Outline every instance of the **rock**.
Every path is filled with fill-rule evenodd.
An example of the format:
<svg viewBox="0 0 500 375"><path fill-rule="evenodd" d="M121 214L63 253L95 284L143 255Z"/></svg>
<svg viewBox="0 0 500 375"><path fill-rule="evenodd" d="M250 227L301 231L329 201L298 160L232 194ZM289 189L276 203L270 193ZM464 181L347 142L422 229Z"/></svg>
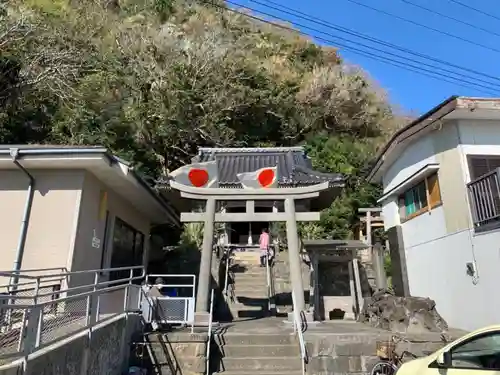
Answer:
<svg viewBox="0 0 500 375"><path fill-rule="evenodd" d="M370 297L364 299L364 305L357 321L367 323L374 327L396 332L414 333L437 332L445 332L448 328L447 324L437 311L435 302L429 298L415 297L398 297L385 290L381 290L376 292Z"/></svg>

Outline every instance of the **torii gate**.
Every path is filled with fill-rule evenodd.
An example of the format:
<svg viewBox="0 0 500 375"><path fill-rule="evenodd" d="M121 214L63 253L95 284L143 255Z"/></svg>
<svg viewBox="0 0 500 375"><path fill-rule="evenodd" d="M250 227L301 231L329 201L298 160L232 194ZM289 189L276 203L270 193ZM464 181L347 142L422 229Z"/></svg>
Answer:
<svg viewBox="0 0 500 375"><path fill-rule="evenodd" d="M209 312L209 296L211 280L211 266L214 235L214 223L247 222L286 222L286 229L288 248L290 272L292 287L295 297L296 308L301 311L305 311L304 291L302 283L300 250L297 226L297 222L304 221L320 221L320 212L296 212L296 202L301 200L317 198L321 192L329 189L330 185L328 181L301 187L277 187L277 167L265 168L252 172L237 174L244 188L219 188L217 180L217 168L216 161L204 163L195 163L181 167L170 174L170 188L179 191L182 198L206 202L204 212L181 212L181 221L185 223L196 222L204 222L204 229L196 303L196 316L202 316ZM246 213L234 213L216 212L217 202L226 202L229 201L246 201ZM255 212L255 201L268 201L283 202L284 212L261 213Z"/></svg>
<svg viewBox="0 0 500 375"><path fill-rule="evenodd" d="M196 312L208 312L208 305L211 271L211 265L214 230L214 223L241 222L260 222L265 221L286 222L286 228L289 258L291 281L296 300L297 308L301 310L305 308L303 285L302 284L300 251L297 227L297 221L320 221L320 212L296 212L295 205L296 200L308 199L318 197L320 192L329 188L329 182L321 183L313 186L290 188L269 188L257 190L208 188L197 188L188 186L172 181L169 186L174 189L179 190L183 198L206 201L205 212L197 213L187 212L181 213L181 222L204 222L204 230L196 306ZM216 213L217 201L237 201L246 200L246 213ZM263 200L284 201L284 212L262 213L256 213L254 209L256 200Z"/></svg>

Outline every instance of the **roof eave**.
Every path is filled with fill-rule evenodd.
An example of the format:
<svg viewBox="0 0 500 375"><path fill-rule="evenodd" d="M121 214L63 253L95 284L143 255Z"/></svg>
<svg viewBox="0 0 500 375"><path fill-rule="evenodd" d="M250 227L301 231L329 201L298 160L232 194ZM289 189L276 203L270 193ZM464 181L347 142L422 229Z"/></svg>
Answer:
<svg viewBox="0 0 500 375"><path fill-rule="evenodd" d="M368 181L373 183L380 182L381 176L380 169L383 164L386 157L390 151L399 144L400 141L405 140L415 135L423 129L450 113L456 108L458 96L454 95L444 101L406 126L396 132L390 139L379 153L376 160L375 164L371 169L367 177Z"/></svg>
<svg viewBox="0 0 500 375"><path fill-rule="evenodd" d="M132 168L129 163L115 156L106 148L101 146L85 147L63 147L59 148L55 147L42 147L30 146L16 145L10 147L0 148L0 155L11 155L11 149L17 149L18 154L21 158L24 156L52 156L56 157L61 156L74 155L83 157L88 156L97 157L101 157L107 161L112 169L115 166L120 166L124 177L132 183L137 184L144 190L164 209L172 223L177 226L180 226L180 218L175 209L168 204L165 200L158 196L151 186L139 175Z"/></svg>

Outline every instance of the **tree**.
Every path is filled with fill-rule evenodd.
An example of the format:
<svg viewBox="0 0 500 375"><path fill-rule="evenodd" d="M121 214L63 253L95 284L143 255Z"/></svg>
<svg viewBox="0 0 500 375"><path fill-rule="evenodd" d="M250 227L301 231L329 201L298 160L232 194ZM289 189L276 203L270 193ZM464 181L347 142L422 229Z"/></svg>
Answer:
<svg viewBox="0 0 500 375"><path fill-rule="evenodd" d="M0 22L0 141L4 143L33 143L102 144L135 164L136 168L155 179L191 160L199 146L305 145L317 170L346 173L349 177L348 186L310 233L320 237L349 238L357 207L374 204L379 188L364 183L361 170L377 147L396 127L398 120L384 95L363 72L345 64L335 49L319 46L297 34L226 11L220 1L215 6L192 0L124 0L117 2L54 0L12 0L5 5Z"/></svg>

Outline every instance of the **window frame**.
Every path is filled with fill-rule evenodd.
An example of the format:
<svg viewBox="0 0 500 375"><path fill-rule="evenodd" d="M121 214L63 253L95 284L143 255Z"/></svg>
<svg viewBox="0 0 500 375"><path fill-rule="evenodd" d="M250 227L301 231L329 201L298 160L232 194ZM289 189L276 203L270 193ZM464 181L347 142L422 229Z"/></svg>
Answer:
<svg viewBox="0 0 500 375"><path fill-rule="evenodd" d="M468 181L466 185L467 195L469 210L473 224L475 234L483 233L500 228L500 219L492 217L482 220L478 219L491 209L499 210L498 201L499 200L498 193L495 194L496 189L490 184L488 184L491 189L492 196L485 197L478 193L474 194L471 190L471 186L476 184L481 180L490 178L488 176L496 174L500 167L500 155L474 154L466 154L466 158L468 170ZM485 168L484 173L480 174L474 172L478 169L473 166L475 160L479 160L484 163L481 167ZM490 206L492 202L494 207Z"/></svg>
<svg viewBox="0 0 500 375"><path fill-rule="evenodd" d="M482 339L482 338L495 335L495 336L500 335L500 330L494 330L485 332L475 335L464 340L458 343L446 351L450 353L452 361L453 361L453 354L456 350L456 349L468 344L476 340ZM498 369L484 368L470 367L464 366L459 367L451 365L450 367L446 369L470 370L479 371L499 371ZM437 363L434 362L428 367L438 367ZM499 353L500 351L500 345L499 347Z"/></svg>
<svg viewBox="0 0 500 375"><path fill-rule="evenodd" d="M112 238L113 244L110 259L110 268L131 267L139 265L144 265L144 259L146 239L146 235L141 231L137 229L119 217L115 215L114 221ZM141 254L140 264L124 265L113 265L113 256L117 250L116 242L117 226L120 225L124 228L130 231L133 235L133 239L131 244L132 262L130 263L135 263L136 260L138 260L138 254ZM109 278L110 281L117 280L129 277L130 274L129 271L111 271ZM136 247L138 237L139 239L140 247ZM138 270L134 270L134 276L137 276Z"/></svg>
<svg viewBox="0 0 500 375"><path fill-rule="evenodd" d="M494 160L500 160L500 155L467 154L466 156L469 175L469 182L472 182L478 179L482 176L489 173L498 168L490 168L490 162ZM473 166L473 160L476 160L474 159L479 160L483 159L486 163L486 167L488 171L480 175L476 176L474 172L475 170Z"/></svg>
<svg viewBox="0 0 500 375"><path fill-rule="evenodd" d="M400 219L403 223L432 210L433 209L442 205L442 199L438 172L436 171L419 180L408 188L398 195L398 202ZM422 184L424 185L425 195L425 203L416 211L409 214L406 213L407 207L406 195L411 192L417 190ZM432 194L437 195L437 198Z"/></svg>

